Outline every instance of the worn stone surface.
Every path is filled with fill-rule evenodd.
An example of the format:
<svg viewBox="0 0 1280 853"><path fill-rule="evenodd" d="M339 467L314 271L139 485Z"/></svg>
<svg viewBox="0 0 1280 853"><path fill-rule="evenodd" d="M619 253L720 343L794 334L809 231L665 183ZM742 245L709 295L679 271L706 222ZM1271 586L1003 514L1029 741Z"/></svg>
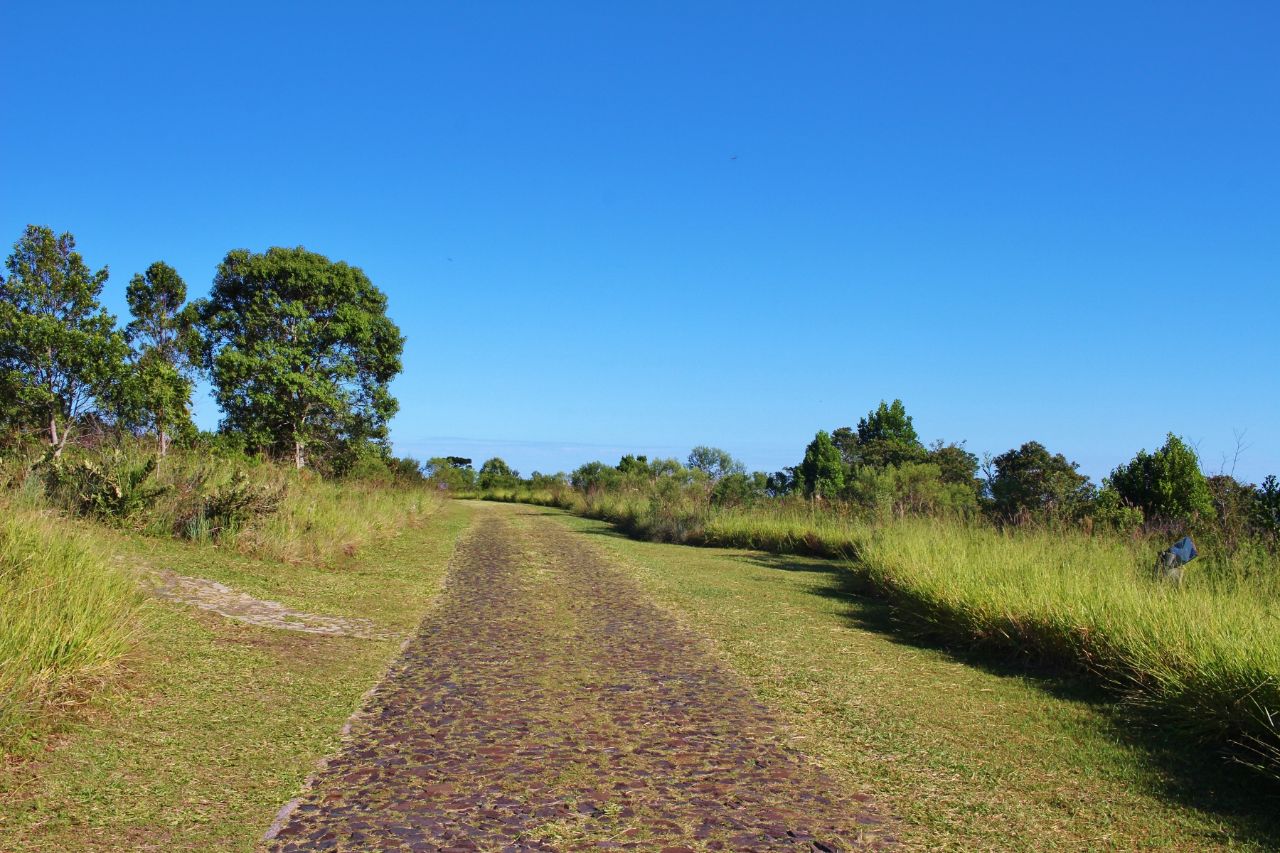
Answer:
<svg viewBox="0 0 1280 853"><path fill-rule="evenodd" d="M266 844L273 851L336 850L481 851L621 850L836 851L890 845L887 825L862 795L836 789L833 781L785 744L778 722L703 646L704 642L648 601L639 588L559 526L534 514L481 509L486 514L454 555L443 598L351 727L344 748L316 775L301 799L279 820Z"/></svg>
<svg viewBox="0 0 1280 853"><path fill-rule="evenodd" d="M277 629L332 636L348 636L369 639L397 639L400 635L377 630L373 623L365 619L314 614L291 609L278 602L259 599L211 580L180 575L168 570L150 572L148 578L150 587L157 596L217 613L227 618L255 625Z"/></svg>

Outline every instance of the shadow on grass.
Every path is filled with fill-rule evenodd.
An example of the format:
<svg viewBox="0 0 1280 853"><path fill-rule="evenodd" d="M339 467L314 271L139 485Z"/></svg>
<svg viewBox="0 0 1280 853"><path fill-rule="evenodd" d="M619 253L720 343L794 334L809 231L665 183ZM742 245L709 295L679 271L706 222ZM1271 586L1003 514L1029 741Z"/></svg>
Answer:
<svg viewBox="0 0 1280 853"><path fill-rule="evenodd" d="M1172 801L1213 815L1230 823L1233 832L1267 848L1280 848L1280 790L1272 780L1237 762L1225 749L1213 747L1180 734L1175 721L1121 702L1116 692L1106 690L1093 675L1049 662L1016 657L995 649L960 645L946 640L938 630L881 594L849 565L834 560L728 549L725 556L767 569L820 576L812 594L839 600L847 606L843 615L857 628L879 634L898 644L947 655L950 659L1002 678L1015 678L1057 698L1090 705L1108 722L1108 736L1141 750L1151 771L1147 777L1151 791ZM585 535L619 539L633 539L609 523L592 519L593 528L577 531ZM555 509L533 508L538 515L561 516L569 514Z"/></svg>

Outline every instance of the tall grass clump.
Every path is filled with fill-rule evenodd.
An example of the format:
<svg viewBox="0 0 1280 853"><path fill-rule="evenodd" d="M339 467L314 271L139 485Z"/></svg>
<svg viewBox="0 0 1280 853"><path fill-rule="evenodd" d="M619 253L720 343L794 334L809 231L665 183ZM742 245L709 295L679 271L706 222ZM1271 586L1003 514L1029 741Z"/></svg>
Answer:
<svg viewBox="0 0 1280 853"><path fill-rule="evenodd" d="M431 513L440 506L443 498L422 487L398 486L357 480L337 481L294 475L277 510L247 528L237 540L237 547L243 551L284 561L324 563L340 556L350 556L371 543L391 535Z"/></svg>
<svg viewBox="0 0 1280 853"><path fill-rule="evenodd" d="M348 556L430 513L443 500L422 482L402 482L391 476L333 479L243 454L213 454L179 449L160 459L137 442L125 442L109 449L71 451L68 459L9 460L0 470L12 499L29 508L47 507L157 537L172 537L232 549L254 556L291 562L327 563Z"/></svg>
<svg viewBox="0 0 1280 853"><path fill-rule="evenodd" d="M697 540L698 544L756 549L777 553L803 554L835 558L853 558L870 530L868 523L854 515L837 513L802 502L778 502L773 505L748 508L737 507L718 509L707 513Z"/></svg>
<svg viewBox="0 0 1280 853"><path fill-rule="evenodd" d="M433 491L419 484L402 484L376 479L326 479L312 472L247 457L202 459L192 454L171 454L157 470L157 479L166 486L165 497L159 501L146 526L147 533L211 542L255 556L290 562L326 563L349 555L431 512L442 501Z"/></svg>
<svg viewBox="0 0 1280 853"><path fill-rule="evenodd" d="M1279 777L1280 773L1280 663L1280 600L1274 594L1274 580L1223 561L1218 565L1192 566L1183 585L1165 583L1153 577L1150 547L1143 543L1070 531L1008 531L958 523L907 521L875 529L863 547L858 567L933 633L957 643L975 644L1088 668L1137 706L1201 740L1247 747Z"/></svg>
<svg viewBox="0 0 1280 853"><path fill-rule="evenodd" d="M101 682L127 648L141 599L134 583L80 539L61 529L55 520L35 512L0 506L0 623L0 754L18 750L61 710L82 700Z"/></svg>

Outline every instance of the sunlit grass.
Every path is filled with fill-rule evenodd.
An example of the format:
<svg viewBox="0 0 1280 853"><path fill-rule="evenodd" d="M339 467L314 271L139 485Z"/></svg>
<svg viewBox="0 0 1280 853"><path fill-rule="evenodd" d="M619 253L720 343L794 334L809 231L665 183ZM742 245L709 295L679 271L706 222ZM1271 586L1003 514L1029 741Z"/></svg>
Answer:
<svg viewBox="0 0 1280 853"><path fill-rule="evenodd" d="M166 458L146 484L157 489L158 497L142 511L127 518L78 519L47 492L31 459L6 459L0 467L0 563L0 753L15 751L39 739L60 716L59 710L91 695L137 636L150 628L139 615L142 600L136 567L120 564L116 534L119 528L141 535L183 562L202 552L240 555L272 563L331 567L348 562L364 549L414 525L439 509L443 501L426 486L362 480L331 481L264 462L199 457L182 451ZM237 470L244 471L252 488L272 496L272 508L213 538L205 528L192 525L206 496L227 485ZM124 470L146 456L137 453L108 459ZM326 586L359 597L346 582L332 581ZM252 585L265 573L245 579ZM291 592L273 587L271 595Z"/></svg>
<svg viewBox="0 0 1280 853"><path fill-rule="evenodd" d="M1105 678L1128 698L1203 739L1236 741L1266 751L1280 745L1280 605L1270 578L1191 571L1181 588L1155 579L1141 551L1130 542L1069 532L1003 532L974 526L909 521L874 530L862 546L859 569L951 640L988 644L1023 653L1082 664Z"/></svg>
<svg viewBox="0 0 1280 853"><path fill-rule="evenodd" d="M133 581L82 538L66 531L54 517L0 503L0 753L23 748L59 710L84 698L110 671L129 646L141 599Z"/></svg>
<svg viewBox="0 0 1280 853"><path fill-rule="evenodd" d="M342 724L399 651L399 640L320 636L249 625L184 605L158 600L149 605L124 660L129 676L84 712L67 716L59 738L43 740L38 761L0 764L0 850L81 851L164 849L250 851L317 761L335 749ZM448 559L471 514L460 505L444 505L418 521L374 542L338 566L264 558L221 547L123 531L86 521L70 525L92 548L137 573L160 569L212 579L243 592L310 612L368 619L380 630L408 636L440 590Z"/></svg>

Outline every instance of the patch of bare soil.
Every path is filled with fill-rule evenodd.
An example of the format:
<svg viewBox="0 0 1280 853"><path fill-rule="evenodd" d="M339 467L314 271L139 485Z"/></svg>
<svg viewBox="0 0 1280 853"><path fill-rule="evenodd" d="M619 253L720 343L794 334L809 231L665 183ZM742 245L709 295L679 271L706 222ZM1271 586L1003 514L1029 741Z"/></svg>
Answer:
<svg viewBox="0 0 1280 853"><path fill-rule="evenodd" d="M168 570L152 572L148 579L152 592L162 598L197 607L236 621L269 628L330 636L345 636L369 639L396 639L396 635L377 630L373 623L364 619L313 614L291 609L278 602L259 599L211 580L180 575Z"/></svg>

